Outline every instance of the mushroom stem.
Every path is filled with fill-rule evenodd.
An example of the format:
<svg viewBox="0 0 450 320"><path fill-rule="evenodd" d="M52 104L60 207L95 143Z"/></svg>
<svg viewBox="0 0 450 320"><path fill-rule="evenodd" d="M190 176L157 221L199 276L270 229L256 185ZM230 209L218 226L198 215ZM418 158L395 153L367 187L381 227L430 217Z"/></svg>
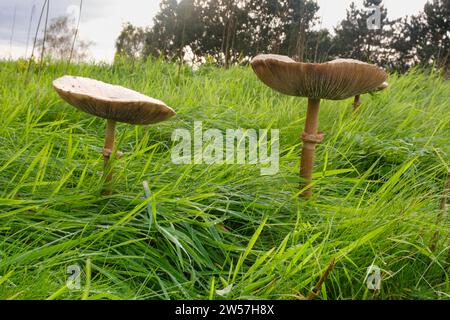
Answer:
<svg viewBox="0 0 450 320"><path fill-rule="evenodd" d="M354 113L359 107L361 104L360 99L360 95L356 95L354 99L353 108Z"/></svg>
<svg viewBox="0 0 450 320"><path fill-rule="evenodd" d="M324 136L323 134L318 132L318 124L320 103L320 99L315 99L309 98L304 132L302 133L301 138L303 142L301 157L300 176L302 179L302 184L301 188L308 186L312 183L312 178L314 163L316 144L322 141ZM301 196L307 199L311 198L312 194L312 188L310 187L301 194Z"/></svg>
<svg viewBox="0 0 450 320"><path fill-rule="evenodd" d="M104 194L108 195L112 193L112 183L113 173L111 168L109 168L109 162L112 152L114 148L115 140L115 131L116 121L108 119L107 121L106 130L105 142L103 151L104 159L104 173L107 174L105 181L105 185Z"/></svg>

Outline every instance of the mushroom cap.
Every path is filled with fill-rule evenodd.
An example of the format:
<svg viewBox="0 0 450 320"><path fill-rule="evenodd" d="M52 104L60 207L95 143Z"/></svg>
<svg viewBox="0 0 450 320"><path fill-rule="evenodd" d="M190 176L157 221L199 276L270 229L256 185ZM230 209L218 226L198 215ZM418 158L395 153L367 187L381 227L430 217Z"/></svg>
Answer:
<svg viewBox="0 0 450 320"><path fill-rule="evenodd" d="M149 124L163 121L175 115L175 111L163 102L127 88L88 78L73 76L64 76L53 81L53 87L60 96L64 100L75 107L87 113L110 120L132 124Z"/></svg>
<svg viewBox="0 0 450 320"><path fill-rule="evenodd" d="M339 59L324 63L307 63L297 62L286 56L267 54L261 54L252 59L251 64L254 71L262 82L268 86L282 93L289 95L320 99L340 100L373 91L378 88L386 81L387 75L383 69L374 65L351 59Z"/></svg>

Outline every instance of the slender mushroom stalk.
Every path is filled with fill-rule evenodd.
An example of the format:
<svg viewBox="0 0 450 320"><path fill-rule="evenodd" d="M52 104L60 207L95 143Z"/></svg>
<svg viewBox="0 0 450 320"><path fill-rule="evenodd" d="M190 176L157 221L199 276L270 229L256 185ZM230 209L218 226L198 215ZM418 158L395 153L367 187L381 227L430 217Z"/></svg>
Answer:
<svg viewBox="0 0 450 320"><path fill-rule="evenodd" d="M108 168L110 158L112 153L114 149L115 139L115 133L116 121L108 119L107 121L106 128L105 142L103 150L104 162L104 173L107 174L105 181L105 194L112 194L112 183L113 173L112 168Z"/></svg>
<svg viewBox="0 0 450 320"><path fill-rule="evenodd" d="M113 172L110 164L111 156L115 146L115 132L116 122L120 122L139 125L151 124L163 121L175 115L175 111L163 102L126 88L87 78L70 76L64 76L53 81L53 86L62 99L77 108L85 112L102 118L107 119L105 141L103 150L105 182L103 194L112 194L112 184ZM115 157L120 158L121 152L117 151Z"/></svg>
<svg viewBox="0 0 450 320"><path fill-rule="evenodd" d="M385 82L387 75L384 70L376 66L352 59L339 59L325 63L307 63L297 62L286 56L267 54L261 54L252 59L251 64L254 71L261 81L273 89L286 95L304 97L308 98L305 128L301 136L303 142L301 158L300 175L302 180L301 189L305 189L301 195L306 198L310 198L313 192L311 188L316 145L323 140L324 134L318 131L319 122L319 108L321 99L340 100L355 97L355 105L359 104L360 95L369 92L378 90L387 86Z"/></svg>
<svg viewBox="0 0 450 320"><path fill-rule="evenodd" d="M358 109L361 105L360 99L360 95L356 95L354 99L353 108L353 110L354 112L358 110Z"/></svg>

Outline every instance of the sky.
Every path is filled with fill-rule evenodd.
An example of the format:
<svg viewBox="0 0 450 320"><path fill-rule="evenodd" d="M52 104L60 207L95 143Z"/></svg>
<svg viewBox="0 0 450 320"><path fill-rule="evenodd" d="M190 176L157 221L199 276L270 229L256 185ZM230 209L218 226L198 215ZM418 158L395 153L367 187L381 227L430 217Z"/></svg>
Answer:
<svg viewBox="0 0 450 320"><path fill-rule="evenodd" d="M114 43L124 23L129 22L137 26L143 27L152 25L152 19L159 9L159 0L84 0L81 15L79 33L81 39L94 42L89 52L93 60L111 62L114 56L115 50ZM17 58L30 53L36 29L37 23L44 0L0 0L0 58ZM318 14L322 19L321 26L330 29L337 25L346 15L346 10L352 1L361 6L363 0L317 0L320 7ZM427 0L384 0L383 4L388 10L388 17L392 19L408 15L416 14L421 11ZM77 17L79 12L80 0L50 0L49 19L66 14ZM31 15L32 19L30 28L30 19Z"/></svg>

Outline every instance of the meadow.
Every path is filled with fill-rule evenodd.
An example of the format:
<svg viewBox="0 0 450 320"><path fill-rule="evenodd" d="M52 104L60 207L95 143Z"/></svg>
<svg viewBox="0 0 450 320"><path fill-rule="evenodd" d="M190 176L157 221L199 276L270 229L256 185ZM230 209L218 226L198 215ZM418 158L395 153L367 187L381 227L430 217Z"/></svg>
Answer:
<svg viewBox="0 0 450 320"><path fill-rule="evenodd" d="M207 65L196 70L161 61L150 60L145 63L122 61L112 64L66 64L62 62L48 62L41 68L33 63L27 72L27 61L1 61L0 70L0 299L305 299L333 260L335 264L316 299L450 299L449 240L450 226L448 216L439 206L450 164L450 82L439 73L413 69L404 75L390 74L388 90L362 97L363 104L356 113L352 113L352 100L322 102L319 128L326 133L325 140L317 146L314 197L307 201L299 197L299 156L307 99L283 96L262 85L249 67L233 67L226 70ZM177 117L149 127L118 124L117 140L124 155L115 161L114 194L102 197L103 144L105 121L79 111L61 100L52 88L51 81L65 74L80 75L127 87L164 101L177 112ZM280 170L276 175L262 176L257 165L180 165L171 163L172 131L178 128L193 130L194 121L202 121L204 128L230 129L245 128L280 130ZM380 268L382 281L380 290L369 290L366 283L367 269L374 264ZM81 271L79 286L67 287L68 269ZM149 190L144 190L143 181L148 182Z"/></svg>

